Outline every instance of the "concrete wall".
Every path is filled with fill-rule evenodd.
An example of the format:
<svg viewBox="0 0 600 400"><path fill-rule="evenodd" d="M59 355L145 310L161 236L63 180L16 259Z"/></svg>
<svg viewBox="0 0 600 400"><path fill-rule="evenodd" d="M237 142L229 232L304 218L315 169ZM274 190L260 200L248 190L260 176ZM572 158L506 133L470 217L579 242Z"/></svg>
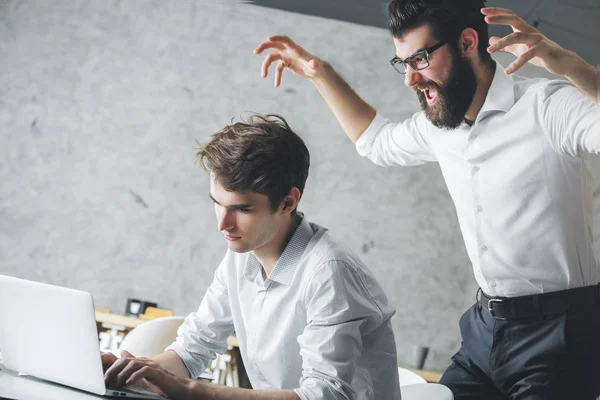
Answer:
<svg viewBox="0 0 600 400"><path fill-rule="evenodd" d="M286 74L282 88L274 90L271 80L259 80L261 57L252 54L254 47L270 34L285 33L324 59L330 60L358 92L384 114L397 119L408 117L418 109L417 98L388 64L394 48L385 30L224 1L4 1L0 2L0 273L91 291L97 304L122 313L128 296L155 301L181 315L196 309L227 246L217 229L206 176L194 163L195 139L202 141L245 110L281 113L306 141L312 155L311 172L301 207L308 218L330 228L333 234L349 243L378 277L398 311L393 320L402 364L411 361L411 348L418 343L433 348L426 367L443 369L459 346L458 318L474 299L476 287L451 200L436 163L416 168L383 169L359 157L311 83ZM532 66L522 74L540 74ZM600 200L595 198L596 216L600 211Z"/></svg>

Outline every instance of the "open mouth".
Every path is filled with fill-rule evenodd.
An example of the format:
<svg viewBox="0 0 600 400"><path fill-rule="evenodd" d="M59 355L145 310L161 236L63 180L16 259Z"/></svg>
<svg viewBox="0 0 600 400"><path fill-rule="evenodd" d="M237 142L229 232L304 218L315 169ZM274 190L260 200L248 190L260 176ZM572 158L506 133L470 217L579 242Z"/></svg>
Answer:
<svg viewBox="0 0 600 400"><path fill-rule="evenodd" d="M431 105L435 103L437 99L437 91L435 88L431 87L432 88L421 89L421 91L425 96L428 105Z"/></svg>

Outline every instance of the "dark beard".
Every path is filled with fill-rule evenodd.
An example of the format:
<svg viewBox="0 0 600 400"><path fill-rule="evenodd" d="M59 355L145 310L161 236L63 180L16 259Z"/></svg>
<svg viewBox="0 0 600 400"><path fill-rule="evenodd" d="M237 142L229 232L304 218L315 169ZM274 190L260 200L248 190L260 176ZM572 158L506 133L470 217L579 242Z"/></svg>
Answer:
<svg viewBox="0 0 600 400"><path fill-rule="evenodd" d="M477 87L477 82L473 69L468 60L457 55L453 55L452 68L446 83L442 86L432 81L421 83L415 86L421 107L432 124L439 128L449 130L457 128L463 121L465 115L473 100ZM428 87L436 87L438 99L436 103L431 108L427 103L425 94L419 90Z"/></svg>

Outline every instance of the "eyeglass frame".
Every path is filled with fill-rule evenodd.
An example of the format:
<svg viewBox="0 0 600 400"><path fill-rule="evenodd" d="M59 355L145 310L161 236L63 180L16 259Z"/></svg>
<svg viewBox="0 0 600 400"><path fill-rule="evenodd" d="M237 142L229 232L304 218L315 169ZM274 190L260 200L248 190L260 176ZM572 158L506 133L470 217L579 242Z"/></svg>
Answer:
<svg viewBox="0 0 600 400"><path fill-rule="evenodd" d="M429 67L430 65L429 55L433 53L436 49L437 50L449 42L443 40L430 47L416 52L411 55L404 60L396 56L389 61L392 67L400 74L405 75L407 70L407 65L411 67L415 71L423 70ZM420 68L416 68L416 65L413 65L410 59L418 55L423 55L427 62L427 66ZM405 65L405 72L400 72L394 64L401 63Z"/></svg>

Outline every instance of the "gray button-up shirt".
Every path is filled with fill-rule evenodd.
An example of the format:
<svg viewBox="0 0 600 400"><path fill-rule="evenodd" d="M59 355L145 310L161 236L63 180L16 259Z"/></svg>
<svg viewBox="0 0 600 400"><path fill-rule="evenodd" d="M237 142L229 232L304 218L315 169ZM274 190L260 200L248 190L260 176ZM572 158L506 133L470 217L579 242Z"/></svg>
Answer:
<svg viewBox="0 0 600 400"><path fill-rule="evenodd" d="M184 362L192 377L198 377L214 357L225 350L227 337L235 330L239 343L241 354L252 386L256 389L292 389L303 399L400 399L395 343L390 320L395 311L389 304L383 290L370 272L351 251L331 238L326 229L308 222L304 217L267 280L262 279L262 266L250 252L241 254L228 251L214 275L214 279L196 313L192 313L180 328L177 340L168 349L174 350Z"/></svg>

